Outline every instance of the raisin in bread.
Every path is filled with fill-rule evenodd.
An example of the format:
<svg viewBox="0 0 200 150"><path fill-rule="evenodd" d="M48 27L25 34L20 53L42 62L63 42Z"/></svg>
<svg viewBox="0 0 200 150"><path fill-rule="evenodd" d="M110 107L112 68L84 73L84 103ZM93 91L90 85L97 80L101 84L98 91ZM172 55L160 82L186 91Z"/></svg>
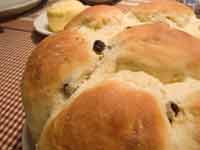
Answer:
<svg viewBox="0 0 200 150"><path fill-rule="evenodd" d="M200 144L199 137L200 133L199 122L200 76L200 52L199 50L200 44L198 24L199 20L195 16L191 10L183 5L173 1L166 2L163 8L163 1L154 1L148 4L143 4L136 6L110 6L102 5L90 7L82 12L69 23L62 32L48 37L39 44L30 57L25 71L22 86L22 90L23 102L27 118L27 124L38 150L79 150L83 149L90 150L94 149L145 150L173 150L177 149L188 150L196 150L200 149ZM198 23L193 25L193 28L189 28L194 20ZM190 30L195 28L196 31ZM174 10L175 7L178 11Z"/></svg>

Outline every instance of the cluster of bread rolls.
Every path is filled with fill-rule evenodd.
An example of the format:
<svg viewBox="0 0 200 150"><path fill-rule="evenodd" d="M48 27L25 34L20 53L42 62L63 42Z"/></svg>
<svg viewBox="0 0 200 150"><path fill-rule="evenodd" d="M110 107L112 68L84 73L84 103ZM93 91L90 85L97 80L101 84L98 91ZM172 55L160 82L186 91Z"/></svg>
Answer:
<svg viewBox="0 0 200 150"><path fill-rule="evenodd" d="M200 38L200 22L191 9L180 3L173 1L155 0L148 3L142 3L135 6L117 5L113 6L103 5L94 6L86 9L77 16L65 27L65 31L59 33L48 37L41 42L33 52L29 59L24 75L22 87L23 102L26 114L26 121L33 140L36 144L38 150L200 150Z"/></svg>

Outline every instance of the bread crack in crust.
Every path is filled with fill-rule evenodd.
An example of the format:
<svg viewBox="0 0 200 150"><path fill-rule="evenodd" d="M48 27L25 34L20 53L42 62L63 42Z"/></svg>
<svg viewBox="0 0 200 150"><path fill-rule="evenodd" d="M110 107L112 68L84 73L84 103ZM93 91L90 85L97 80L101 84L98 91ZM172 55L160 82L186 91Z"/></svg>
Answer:
<svg viewBox="0 0 200 150"><path fill-rule="evenodd" d="M166 1L156 0L147 4L141 4L137 6L127 6L123 5L111 6L101 5L88 8L82 12L69 23L62 32L48 37L39 44L30 57L25 70L22 85L22 90L23 102L27 118L28 128L34 141L37 146L37 150L178 150L200 150L200 144L200 60L200 53L199 24L192 11L184 5L174 1Z"/></svg>

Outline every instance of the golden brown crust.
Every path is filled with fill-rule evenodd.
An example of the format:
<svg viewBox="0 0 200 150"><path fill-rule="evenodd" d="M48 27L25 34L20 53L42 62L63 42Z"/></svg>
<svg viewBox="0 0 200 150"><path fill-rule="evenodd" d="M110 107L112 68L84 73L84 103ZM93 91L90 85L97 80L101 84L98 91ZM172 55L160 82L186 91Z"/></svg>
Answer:
<svg viewBox="0 0 200 150"><path fill-rule="evenodd" d="M41 131L43 125L50 115L52 110L54 106L64 102L64 100L60 98L64 94L62 90L65 84L70 82L74 76L79 77L84 73L89 72L93 65L94 67L96 57L92 50L89 48L88 43L81 35L75 32L64 31L57 34L49 37L42 41L38 46L33 52L29 59L24 75L22 87L23 101L27 115L28 125L31 126L33 136L35 141L39 136L39 131ZM38 112L41 114L38 116Z"/></svg>
<svg viewBox="0 0 200 150"><path fill-rule="evenodd" d="M75 150L80 150L85 149L89 150L93 149L126 150L134 149L135 150L167 150L167 143L168 128L166 120L162 113L155 97L143 91L136 90L128 84L124 82L115 80L110 80L96 87L84 92L78 96L71 105L65 107L49 125L45 130L39 144L39 150L53 150L57 149L62 150L70 149Z"/></svg>
<svg viewBox="0 0 200 150"><path fill-rule="evenodd" d="M90 27L94 28L98 28L97 29L109 23L114 21L115 22L116 20L119 21L118 18L118 16L122 16L122 14L121 10L114 6L104 5L99 5L91 7L90 7L85 10L82 12L69 23L65 28L66 29L68 29L79 28L81 25Z"/></svg>
<svg viewBox="0 0 200 150"><path fill-rule="evenodd" d="M66 76L76 68L81 65L83 65L89 63L92 59L93 55L94 55L92 50L90 50L87 42L81 35L74 32L63 31L56 35L51 36L42 41L33 52L27 64L26 70L24 76L24 80L31 83L26 86L30 85L35 87L33 87L36 91L39 88L48 88L46 87L52 88L52 86L58 87L59 85L60 87L60 83L66 81Z"/></svg>
<svg viewBox="0 0 200 150"><path fill-rule="evenodd" d="M154 24L147 24L133 27L133 28L124 31L116 36L116 40L114 46L118 51L122 50L117 60L118 70L129 69L133 71L144 71L149 73L157 77L165 82L170 82L179 81L183 79L187 76L193 77L200 80L200 53L199 49L200 45L200 40L184 32L171 28L167 25L162 23L156 23Z"/></svg>

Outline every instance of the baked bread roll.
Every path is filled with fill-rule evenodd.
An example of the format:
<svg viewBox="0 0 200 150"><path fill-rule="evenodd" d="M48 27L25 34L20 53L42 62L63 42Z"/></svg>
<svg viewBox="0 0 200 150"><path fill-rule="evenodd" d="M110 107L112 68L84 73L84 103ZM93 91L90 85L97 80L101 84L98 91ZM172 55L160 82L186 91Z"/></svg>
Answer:
<svg viewBox="0 0 200 150"><path fill-rule="evenodd" d="M165 19L152 19L142 20L138 17L140 5L136 6L126 7L100 5L88 8L76 17L65 27L65 31L59 33L48 37L39 44L30 57L25 71L22 86L22 90L23 102L27 118L27 124L38 150L76 150L111 149L127 150L131 149L138 150L200 150L199 134L199 120L200 64L200 48L199 29L195 32L188 30L187 26L192 22L191 20L199 21L187 7L176 2L165 2L174 4L168 7L161 7L164 3L155 1L147 5L152 8L147 10L144 16L148 16L155 8L159 8L157 14L165 14ZM169 11L163 11L161 9L168 10L172 9L177 6L182 11L181 15L186 15L190 21L183 21L177 22L170 19L171 23L165 21L169 16L178 20L179 15L170 14ZM145 4L141 4L141 8L143 8ZM137 11L132 9L138 7ZM194 28L199 25L197 23Z"/></svg>

